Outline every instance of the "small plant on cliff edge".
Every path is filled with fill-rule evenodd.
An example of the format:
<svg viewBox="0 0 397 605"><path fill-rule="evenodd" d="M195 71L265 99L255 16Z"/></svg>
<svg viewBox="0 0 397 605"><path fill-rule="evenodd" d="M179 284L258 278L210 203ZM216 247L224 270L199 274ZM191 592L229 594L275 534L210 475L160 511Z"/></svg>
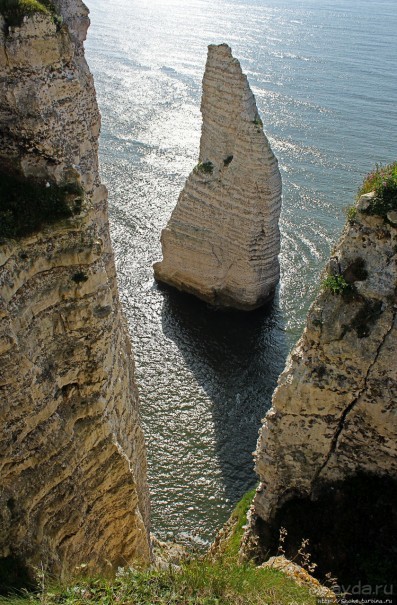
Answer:
<svg viewBox="0 0 397 605"><path fill-rule="evenodd" d="M214 167L212 163L213 162L207 161L203 162L199 162L195 168L194 171L197 173L212 174L213 172Z"/></svg>
<svg viewBox="0 0 397 605"><path fill-rule="evenodd" d="M279 530L279 542L277 552L277 556L281 556L285 555L285 542L287 535L287 530L283 527L282 526Z"/></svg>
<svg viewBox="0 0 397 605"><path fill-rule="evenodd" d="M386 217L387 213L393 210L397 210L397 162L384 166L377 165L375 170L368 174L364 180L362 185L359 190L358 196L374 191L375 195L368 208L364 211L366 214L375 215Z"/></svg>
<svg viewBox="0 0 397 605"><path fill-rule="evenodd" d="M332 291L330 292L335 295L339 295L352 286L348 283L342 275L329 275L323 280L322 284L322 288L325 290Z"/></svg>
<svg viewBox="0 0 397 605"><path fill-rule="evenodd" d="M346 211L345 211L347 219L350 224L354 223L357 217L357 208L354 206L353 206L346 208Z"/></svg>
<svg viewBox="0 0 397 605"><path fill-rule="evenodd" d="M301 544L295 556L289 558L291 562L295 562L303 568L307 570L311 574L313 574L318 566L318 565L311 560L311 554L308 549L309 539L306 538L301 540ZM287 529L282 526L279 530L279 541L277 551L277 557L286 557L285 546L286 539L288 535Z"/></svg>
<svg viewBox="0 0 397 605"><path fill-rule="evenodd" d="M298 551L299 560L299 564L311 574L313 574L318 566L316 563L311 560L311 554L309 551L309 539L306 538L301 540L301 545Z"/></svg>

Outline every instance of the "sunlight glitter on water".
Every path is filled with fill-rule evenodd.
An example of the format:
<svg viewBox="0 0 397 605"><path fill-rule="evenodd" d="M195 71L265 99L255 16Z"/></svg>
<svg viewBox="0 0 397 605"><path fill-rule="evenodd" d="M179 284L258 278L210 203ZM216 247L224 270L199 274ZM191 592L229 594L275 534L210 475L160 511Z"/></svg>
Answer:
<svg viewBox="0 0 397 605"><path fill-rule="evenodd" d="M103 180L108 184L112 240L115 251L121 295L134 346L143 422L147 441L154 530L163 538L172 533L186 542L190 538L203 545L226 518L234 502L255 482L251 453L254 448L260 421L270 404L271 394L290 347L300 335L307 309L319 287L321 270L344 222L343 208L351 204L361 178L375 163L393 161L397 146L396 14L393 0L378 0L375 12L371 0L322 0L155 0L147 3L140 0L90 0L92 25L86 45L88 62L94 74L102 118L100 156ZM197 160L201 120L199 106L207 43L228 42L248 75L270 140L279 160L283 178L281 287L274 305L248 316L218 314L193 299L158 287L153 283L152 263L161 257L159 237L187 176Z"/></svg>

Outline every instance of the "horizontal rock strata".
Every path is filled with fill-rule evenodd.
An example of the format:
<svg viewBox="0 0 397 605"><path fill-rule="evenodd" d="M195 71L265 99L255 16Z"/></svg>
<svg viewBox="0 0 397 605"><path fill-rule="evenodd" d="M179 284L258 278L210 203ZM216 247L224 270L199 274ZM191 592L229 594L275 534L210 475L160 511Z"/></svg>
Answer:
<svg viewBox="0 0 397 605"><path fill-rule="evenodd" d="M0 125L1 129L0 168L54 189L68 182L81 191L79 208L72 216L15 239L3 239L0 244L0 489L0 566L44 567L63 577L78 572L81 564L91 572L110 572L120 565L150 560L148 496L144 439L140 425L131 349L118 297L114 260L109 237L106 188L99 181L97 149L100 121L92 78L84 59L83 44L88 24L88 11L80 0L58 0L55 7L63 19L62 27L50 15L36 14L25 18L19 27L9 27L0 15Z"/></svg>
<svg viewBox="0 0 397 605"><path fill-rule="evenodd" d="M350 555L343 551L343 541L348 536L353 552L350 563L353 567L360 559L360 544L364 541L373 554L378 546L386 553L390 546L384 523L396 524L389 493L396 493L393 483L397 478L397 357L397 227L393 221L367 213L372 198L370 194L360 199L354 218L349 221L329 263L323 288L310 310L303 335L291 353L274 395L272 407L264 419L256 451L256 469L261 481L255 498L250 533L262 554L269 551L280 526L286 526L298 541L314 532L320 556L326 554L329 571L340 564L340 574L344 573ZM357 523L362 528L353 535L349 534ZM327 540L334 545L327 553ZM383 512L377 516L378 504ZM369 537L372 530L375 536L374 541ZM365 581L365 571L360 580ZM370 510L365 510L366 501ZM248 551L249 538L245 546Z"/></svg>
<svg viewBox="0 0 397 605"><path fill-rule="evenodd" d="M281 204L281 180L277 161L264 134L253 94L237 60L232 55L229 46L209 46L207 63L204 76L201 109L203 120L199 162L188 178L169 221L161 236L163 260L153 266L156 279L193 294L214 305L247 310L258 307L272 296L279 279L279 235L278 222Z"/></svg>

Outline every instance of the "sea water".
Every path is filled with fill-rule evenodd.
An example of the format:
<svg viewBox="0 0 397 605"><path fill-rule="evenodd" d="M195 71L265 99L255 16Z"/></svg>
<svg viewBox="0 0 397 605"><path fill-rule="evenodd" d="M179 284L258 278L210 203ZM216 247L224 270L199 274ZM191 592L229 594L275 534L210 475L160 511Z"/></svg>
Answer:
<svg viewBox="0 0 397 605"><path fill-rule="evenodd" d="M235 503L256 482L252 456L261 419L270 405L271 395L290 348L300 336L309 305L320 288L322 269L345 221L344 209L353 204L361 179L377 163L387 163L397 159L397 21L395 0L111 0L88 0L92 22L86 46L87 58L95 79L102 120L100 155L102 177L109 189L109 213L121 296L133 343L142 416L148 451L153 530L160 538L174 538L204 547L227 517ZM197 161L201 122L200 108L201 86L208 44L228 42L249 78L267 134L279 162L283 180L281 283L274 304L253 313L221 313L186 295L156 286L151 264L161 258L159 238L187 176Z"/></svg>

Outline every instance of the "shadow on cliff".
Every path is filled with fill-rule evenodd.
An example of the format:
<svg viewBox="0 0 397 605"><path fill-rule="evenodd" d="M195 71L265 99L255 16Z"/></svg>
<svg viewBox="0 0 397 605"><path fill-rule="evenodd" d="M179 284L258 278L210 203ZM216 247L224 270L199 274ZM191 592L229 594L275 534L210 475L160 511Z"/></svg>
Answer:
<svg viewBox="0 0 397 605"><path fill-rule="evenodd" d="M37 587L36 583L33 579L31 574L23 561L19 557L12 556L0 557L0 596L14 595L23 590L32 590Z"/></svg>
<svg viewBox="0 0 397 605"><path fill-rule="evenodd" d="M261 563L271 555L279 554L279 531L282 526L286 532L283 545L287 558L303 564L305 559L299 556L303 539L308 540L306 551L316 564L315 574L323 583L329 572L336 580L334 589L353 597L352 602L397 602L390 597L397 594L396 578L397 562L396 538L397 532L397 481L392 477L360 472L342 480L331 482L318 482L312 489L311 497L295 494L280 507L274 519L267 523L258 516L255 520L255 532L259 538L258 545L257 562ZM382 596L391 599L382 601Z"/></svg>
<svg viewBox="0 0 397 605"><path fill-rule="evenodd" d="M255 448L261 420L271 404L271 397L279 375L285 364L287 348L282 315L278 305L278 296L268 305L250 313L215 310L194 297L160 285L164 298L162 313L162 325L164 334L175 342L197 381L211 401L217 454L222 472L226 496L233 504L256 483L252 454Z"/></svg>

